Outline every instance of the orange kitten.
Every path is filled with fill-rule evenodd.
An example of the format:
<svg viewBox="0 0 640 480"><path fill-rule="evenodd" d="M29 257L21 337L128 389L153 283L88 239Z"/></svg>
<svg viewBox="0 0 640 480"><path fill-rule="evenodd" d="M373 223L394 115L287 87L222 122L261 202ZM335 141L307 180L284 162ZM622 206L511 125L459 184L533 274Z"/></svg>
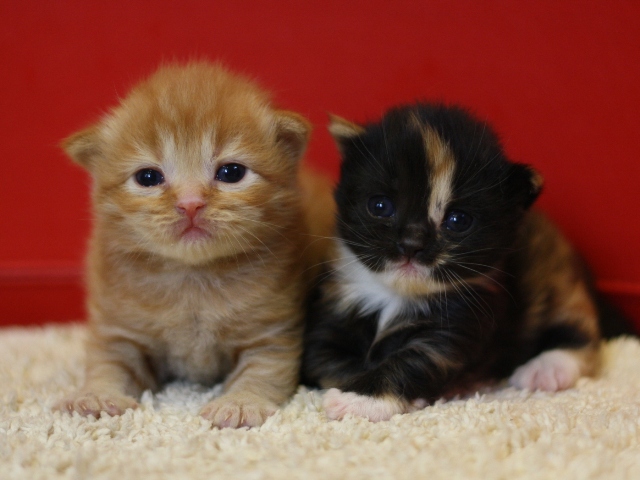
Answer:
<svg viewBox="0 0 640 480"><path fill-rule="evenodd" d="M208 385L224 380L224 393L204 407L200 413L218 427L258 426L294 392L298 378L305 282L300 279L306 267L315 264L318 258L302 258L321 254L317 244L309 249L298 182L298 164L306 146L311 125L298 114L273 109L268 95L246 79L204 62L183 66L166 66L138 86L99 123L68 138L64 145L70 156L92 173L95 222L88 260L89 307L89 333L85 384L79 392L59 404L60 409L98 416L103 411L114 416L137 406L136 400L144 389L155 389L168 379L179 378Z"/></svg>

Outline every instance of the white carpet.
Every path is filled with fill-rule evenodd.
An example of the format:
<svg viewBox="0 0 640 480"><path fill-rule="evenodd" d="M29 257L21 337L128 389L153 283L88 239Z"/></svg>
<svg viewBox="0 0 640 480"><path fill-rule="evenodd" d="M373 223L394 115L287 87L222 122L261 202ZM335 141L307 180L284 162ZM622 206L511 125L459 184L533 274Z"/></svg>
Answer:
<svg viewBox="0 0 640 480"><path fill-rule="evenodd" d="M144 394L141 408L116 418L106 416L97 420L51 412L51 405L78 385L82 376L84 326L54 326L41 329L0 329L0 478L40 479L77 478L171 478L324 479L328 478L495 479L533 478L537 479L640 478L640 343L634 339L618 339L604 346L604 367L599 379L582 379L576 389L557 394L527 393L504 387L466 399L441 402L422 411L374 424L360 418L330 423L321 411L320 393L302 388L287 406L258 430L213 430L196 412L215 393L194 385L172 384L156 395Z"/></svg>

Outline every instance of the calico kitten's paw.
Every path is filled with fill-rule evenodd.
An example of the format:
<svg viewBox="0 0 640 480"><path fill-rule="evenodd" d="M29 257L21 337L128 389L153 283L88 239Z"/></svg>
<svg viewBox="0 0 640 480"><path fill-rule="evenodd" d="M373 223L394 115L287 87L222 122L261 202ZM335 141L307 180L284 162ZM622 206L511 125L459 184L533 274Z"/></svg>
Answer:
<svg viewBox="0 0 640 480"><path fill-rule="evenodd" d="M92 415L96 418L100 418L100 413L104 412L112 416L121 415L129 408L133 409L137 408L138 404L134 398L116 393L106 393L78 392L78 393L63 400L54 406L54 410L71 413L76 412L84 416Z"/></svg>
<svg viewBox="0 0 640 480"><path fill-rule="evenodd" d="M323 405L325 412L330 419L335 420L342 420L348 413L359 417L363 417L373 422L384 421L389 419L395 414L408 412L411 408L407 403L395 397L390 396L380 397L374 397L359 395L352 392L344 392L334 388L329 390L324 394Z"/></svg>
<svg viewBox="0 0 640 480"><path fill-rule="evenodd" d="M267 400L254 395L233 395L224 395L211 401L201 410L200 415L212 422L212 425L221 428L255 427L263 424L269 416L273 415L277 411L278 406Z"/></svg>
<svg viewBox="0 0 640 480"><path fill-rule="evenodd" d="M574 386L580 376L580 364L578 359L569 352L562 350L551 350L545 352L534 358L525 364L517 368L509 380L510 384L516 387L533 391L538 390L553 392L570 388Z"/></svg>

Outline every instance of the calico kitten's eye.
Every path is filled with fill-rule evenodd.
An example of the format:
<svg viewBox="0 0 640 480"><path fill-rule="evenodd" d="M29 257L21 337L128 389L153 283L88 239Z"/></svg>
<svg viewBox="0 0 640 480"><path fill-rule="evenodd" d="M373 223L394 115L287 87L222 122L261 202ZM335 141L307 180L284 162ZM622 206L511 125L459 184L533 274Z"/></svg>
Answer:
<svg viewBox="0 0 640 480"><path fill-rule="evenodd" d="M449 212L447 217L443 225L449 230L456 233L462 233L470 229L473 223L473 217L465 212L453 210L454 211Z"/></svg>
<svg viewBox="0 0 640 480"><path fill-rule="evenodd" d="M246 171L246 167L242 165L235 163L230 163L220 167L216 173L215 179L226 183L236 183L240 181L245 175Z"/></svg>
<svg viewBox="0 0 640 480"><path fill-rule="evenodd" d="M395 207L391 199L385 196L378 195L370 198L368 202L368 209L371 214L376 217L380 217L385 218L393 216L395 213Z"/></svg>
<svg viewBox="0 0 640 480"><path fill-rule="evenodd" d="M148 168L137 171L135 175L136 182L140 185L146 187L151 187L156 186L162 184L165 180L163 175L161 171L152 168Z"/></svg>

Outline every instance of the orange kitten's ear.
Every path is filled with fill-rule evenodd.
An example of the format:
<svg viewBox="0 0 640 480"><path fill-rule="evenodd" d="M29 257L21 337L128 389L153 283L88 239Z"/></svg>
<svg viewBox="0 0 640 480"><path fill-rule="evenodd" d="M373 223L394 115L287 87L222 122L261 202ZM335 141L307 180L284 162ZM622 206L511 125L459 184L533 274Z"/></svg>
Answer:
<svg viewBox="0 0 640 480"><path fill-rule="evenodd" d="M335 115L329 114L330 122L328 128L335 141L340 152L344 154L344 145L352 139L364 133L365 129L361 126Z"/></svg>
<svg viewBox="0 0 640 480"><path fill-rule="evenodd" d="M275 111L276 135L276 140L278 144L293 161L298 161L302 156L305 150L310 137L311 125L306 119L297 113L286 111Z"/></svg>
<svg viewBox="0 0 640 480"><path fill-rule="evenodd" d="M62 146L66 153L77 163L90 170L97 158L102 157L102 142L98 126L95 125L75 133L62 142Z"/></svg>

